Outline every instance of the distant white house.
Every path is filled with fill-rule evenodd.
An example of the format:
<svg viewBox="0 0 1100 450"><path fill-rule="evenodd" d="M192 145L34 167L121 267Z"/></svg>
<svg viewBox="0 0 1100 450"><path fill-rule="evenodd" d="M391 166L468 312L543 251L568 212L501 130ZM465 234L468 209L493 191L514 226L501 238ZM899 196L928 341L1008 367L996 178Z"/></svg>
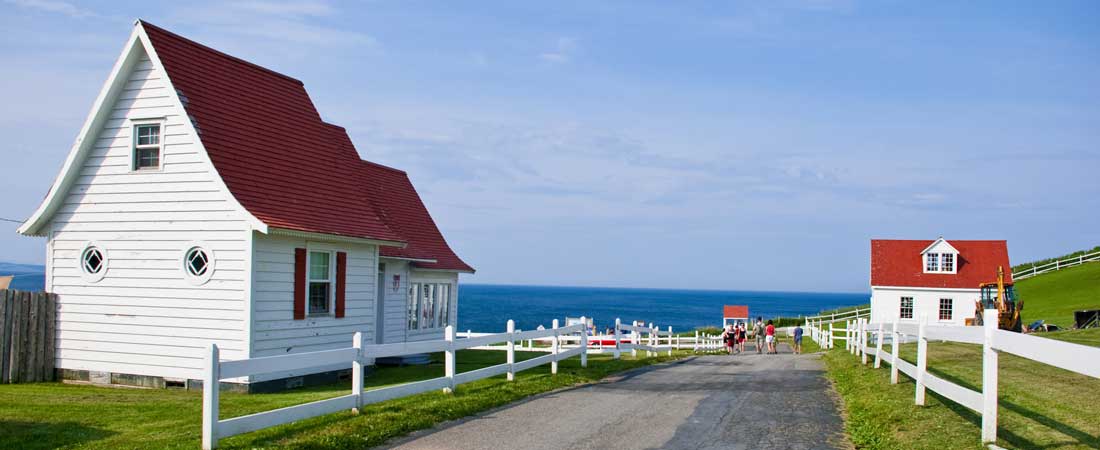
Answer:
<svg viewBox="0 0 1100 450"><path fill-rule="evenodd" d="M930 324L964 325L967 319L974 319L975 306L980 294L979 287L981 283L996 281L998 266L1005 268L1006 282L1012 283L1006 241L946 240L942 238L934 240L894 240L872 239L871 244L871 313L873 322L891 322L896 320L917 322L924 314Z"/></svg>
<svg viewBox="0 0 1100 450"><path fill-rule="evenodd" d="M748 306L744 305L723 305L723 319L722 323L724 328L727 325L743 323L747 325L750 323Z"/></svg>
<svg viewBox="0 0 1100 450"><path fill-rule="evenodd" d="M451 251L404 172L362 160L343 128L323 122L300 81L228 55L140 21L135 26L46 199L18 232L47 238L46 289L59 295L56 364L64 377L155 385L198 379L206 347L216 342L224 359L232 360L350 346L353 333L361 330L375 342L388 343L440 337L445 326L456 321L458 274L474 271ZM287 372L235 380L249 384L286 378L293 384L306 374Z"/></svg>

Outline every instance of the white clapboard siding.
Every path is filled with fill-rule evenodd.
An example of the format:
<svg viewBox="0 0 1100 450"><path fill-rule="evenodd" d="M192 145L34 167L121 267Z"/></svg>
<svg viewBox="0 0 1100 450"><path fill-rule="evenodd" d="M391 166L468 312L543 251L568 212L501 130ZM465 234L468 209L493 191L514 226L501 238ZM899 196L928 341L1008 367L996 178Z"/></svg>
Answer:
<svg viewBox="0 0 1100 450"><path fill-rule="evenodd" d="M115 98L104 126L89 136L92 147L74 169L80 173L63 197L63 203L51 221L50 289L59 295L58 313L57 368L171 377L198 378L204 350L211 342L223 346L225 359L249 358L246 300L248 278L246 261L250 235L247 216L224 190L216 173L193 136L186 112L177 106L167 79L145 57L128 75L125 89ZM133 119L160 118L164 121L161 171L130 171ZM214 253L213 275L207 283L196 286L187 281L182 270L182 254L191 242L200 242ZM109 259L104 279L92 283L82 278L79 256L90 240L105 251Z"/></svg>
<svg viewBox="0 0 1100 450"><path fill-rule="evenodd" d="M252 358L334 349L347 347L351 335L358 331L368 335L373 334L376 273L376 246L361 244L328 244L281 236L256 235L254 239L252 289ZM347 253L347 264L345 298L345 317L323 316L308 316L302 320L293 320L294 254L296 247L329 251L342 251ZM255 375L251 381L260 381L281 378L291 374L287 372Z"/></svg>
<svg viewBox="0 0 1100 450"><path fill-rule="evenodd" d="M409 280L408 263L404 261L382 259L386 266L384 293L383 330L383 343L394 343L406 341L408 286ZM393 287L393 279L395 275L400 277L397 289Z"/></svg>

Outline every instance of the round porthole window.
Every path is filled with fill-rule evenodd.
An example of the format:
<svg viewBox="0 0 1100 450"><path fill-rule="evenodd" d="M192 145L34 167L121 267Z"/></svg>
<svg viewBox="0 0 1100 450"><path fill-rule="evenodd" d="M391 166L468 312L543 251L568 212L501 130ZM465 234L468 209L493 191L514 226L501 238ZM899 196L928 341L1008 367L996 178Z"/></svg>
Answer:
<svg viewBox="0 0 1100 450"><path fill-rule="evenodd" d="M108 261L106 252L96 244L91 242L86 244L80 255L79 262L82 277L87 281L94 282L101 280L105 275L108 269Z"/></svg>
<svg viewBox="0 0 1100 450"><path fill-rule="evenodd" d="M200 244L193 244L188 246L186 250L183 254L182 263L182 268L186 279L193 284L197 285L206 283L211 277L214 271L214 260L212 251Z"/></svg>

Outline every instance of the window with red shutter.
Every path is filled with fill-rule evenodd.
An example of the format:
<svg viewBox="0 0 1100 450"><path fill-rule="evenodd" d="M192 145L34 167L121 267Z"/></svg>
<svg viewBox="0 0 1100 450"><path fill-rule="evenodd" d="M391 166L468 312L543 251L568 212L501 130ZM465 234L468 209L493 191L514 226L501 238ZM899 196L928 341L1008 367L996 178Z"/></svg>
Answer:
<svg viewBox="0 0 1100 450"><path fill-rule="evenodd" d="M336 318L343 318L345 314L346 272L347 272L346 264L347 256L346 252L336 252L336 277L335 310L334 314Z"/></svg>

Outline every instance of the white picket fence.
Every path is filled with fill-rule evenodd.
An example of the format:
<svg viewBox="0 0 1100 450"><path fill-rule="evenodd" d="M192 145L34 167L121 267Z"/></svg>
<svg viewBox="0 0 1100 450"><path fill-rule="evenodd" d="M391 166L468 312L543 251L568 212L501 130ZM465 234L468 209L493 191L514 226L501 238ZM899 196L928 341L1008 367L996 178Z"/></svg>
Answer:
<svg viewBox="0 0 1100 450"><path fill-rule="evenodd" d="M985 327L927 325L927 316L922 316L919 323L871 323L865 318L849 321L841 328L818 326L810 335L823 347L831 348L835 340L844 340L848 351L861 358L863 364L867 365L872 356L874 368L880 368L883 361L891 366L891 383L897 384L901 372L916 381L914 397L916 405L924 405L927 388L982 415L982 443L996 442L998 375L998 353L1003 352L1096 378L1100 378L1100 348L1092 347L997 329L998 310L985 310L984 315ZM983 345L982 390L978 392L943 379L927 372L928 341L960 342ZM911 338L917 341L917 361L915 365L899 358L897 343L910 342ZM892 342L890 353L883 352L882 347L885 340Z"/></svg>
<svg viewBox="0 0 1100 450"><path fill-rule="evenodd" d="M1041 265L1030 267L1017 272L1012 273L1013 280L1021 280L1045 273L1055 271L1093 261L1100 261L1100 251L1069 257L1065 258Z"/></svg>
<svg viewBox="0 0 1100 450"><path fill-rule="evenodd" d="M625 350L636 356L640 350L651 356L664 352L670 355L676 348L691 348L697 351L719 348L720 338L697 334L694 338L676 336L670 327L664 332L652 324L648 327L622 324L617 318L613 335L588 337L583 316L580 323L562 328L555 318L550 329L517 331L512 320L507 321L505 333L474 333L468 330L463 337L457 339L452 326L446 327L443 340L368 345L364 343L362 333L355 333L350 347L338 349L220 362L218 346L211 345L204 367L202 434L202 449L215 449L219 439L344 410L356 412L365 405L435 390L452 392L458 385L506 373L509 381L514 380L515 373L546 364L551 364L551 373L557 374L559 361L579 355L581 367L586 367L588 353L612 353L617 360ZM352 367L352 387L350 393L336 397L228 419L219 419L219 380L286 371L300 371L346 363ZM368 359L426 353L445 352L444 376L427 380L370 390L363 390L363 366ZM455 351L464 349L499 350L507 352L506 363L461 373L455 372ZM550 353L516 363L514 353L518 350Z"/></svg>
<svg viewBox="0 0 1100 450"><path fill-rule="evenodd" d="M851 342L850 335L847 331L847 327L837 327L836 324L846 324L855 321L869 319L871 310L867 308L860 308L840 313L807 317L805 327L811 339L824 349L831 349L835 347L837 340Z"/></svg>

